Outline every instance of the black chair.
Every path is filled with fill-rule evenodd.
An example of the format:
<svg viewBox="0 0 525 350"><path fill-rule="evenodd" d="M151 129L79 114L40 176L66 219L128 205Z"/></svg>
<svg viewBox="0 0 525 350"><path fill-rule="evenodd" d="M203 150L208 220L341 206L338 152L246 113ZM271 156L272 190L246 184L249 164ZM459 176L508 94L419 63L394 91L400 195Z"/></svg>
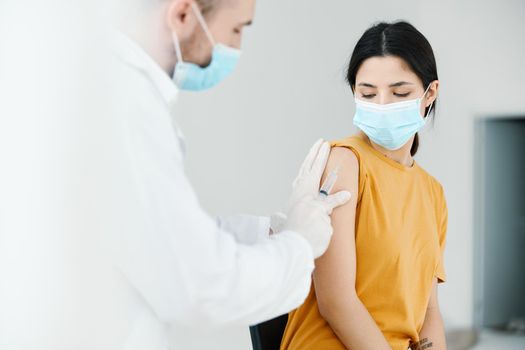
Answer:
<svg viewBox="0 0 525 350"><path fill-rule="evenodd" d="M276 318L254 326L250 327L250 331L253 349L254 350L279 350L281 342L288 319L288 315L287 314Z"/></svg>

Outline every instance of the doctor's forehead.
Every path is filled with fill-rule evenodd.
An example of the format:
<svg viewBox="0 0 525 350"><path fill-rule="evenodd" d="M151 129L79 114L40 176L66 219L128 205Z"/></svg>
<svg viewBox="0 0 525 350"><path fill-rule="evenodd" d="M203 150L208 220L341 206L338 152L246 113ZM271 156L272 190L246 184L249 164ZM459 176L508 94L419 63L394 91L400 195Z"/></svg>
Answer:
<svg viewBox="0 0 525 350"><path fill-rule="evenodd" d="M356 86L366 86L370 87L383 86L394 86L413 85L419 81L418 77L408 64L401 58L394 56L378 56L366 59L360 66L357 72L356 79Z"/></svg>

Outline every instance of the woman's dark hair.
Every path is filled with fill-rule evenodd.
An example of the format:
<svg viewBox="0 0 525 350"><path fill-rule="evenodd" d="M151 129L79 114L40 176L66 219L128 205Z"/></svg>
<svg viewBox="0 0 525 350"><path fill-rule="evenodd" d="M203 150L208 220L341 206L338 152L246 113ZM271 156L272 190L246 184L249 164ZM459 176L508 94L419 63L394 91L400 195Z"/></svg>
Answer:
<svg viewBox="0 0 525 350"><path fill-rule="evenodd" d="M349 64L346 79L355 94L356 75L362 63L368 58L380 56L395 56L403 59L420 79L425 90L431 82L438 79L437 68L433 51L431 46L427 39L413 26L409 23L402 21L391 23L381 22L366 30L357 43L352 54ZM411 155L414 156L417 152L419 145L419 138L416 133L411 149ZM432 108L431 114L435 115L435 107L436 103L434 102L433 106L427 107L425 113L429 114L429 108Z"/></svg>

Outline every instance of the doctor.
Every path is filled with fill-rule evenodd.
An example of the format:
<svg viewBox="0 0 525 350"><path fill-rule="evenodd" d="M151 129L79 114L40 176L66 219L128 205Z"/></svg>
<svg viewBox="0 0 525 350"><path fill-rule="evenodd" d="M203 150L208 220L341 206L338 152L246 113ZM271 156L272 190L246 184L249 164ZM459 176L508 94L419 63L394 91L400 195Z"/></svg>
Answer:
<svg viewBox="0 0 525 350"><path fill-rule="evenodd" d="M124 151L120 160L129 178L118 180L128 184L125 217L117 238L118 253L117 262L126 291L128 323L124 336L127 349L170 349L166 329L174 323L190 326L239 324L248 326L264 321L292 310L302 303L309 292L315 259L326 251L332 233L330 214L334 208L347 202L351 195L346 191L323 197L319 196L319 185L329 152L329 144L320 140L314 145L304 162L295 181L286 214L277 220L247 216L213 219L201 207L184 169L184 138L172 119L171 109L180 89L198 91L215 87L233 71L238 60L243 28L252 22L255 0L140 0L135 13L128 16L128 24L113 42L117 85L114 100Z"/></svg>

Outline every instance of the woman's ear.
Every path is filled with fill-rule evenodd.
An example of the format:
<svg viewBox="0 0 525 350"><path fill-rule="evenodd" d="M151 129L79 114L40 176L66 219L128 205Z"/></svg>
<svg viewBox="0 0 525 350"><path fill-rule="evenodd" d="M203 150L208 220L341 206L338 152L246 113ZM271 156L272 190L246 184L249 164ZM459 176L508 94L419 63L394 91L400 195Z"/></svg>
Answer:
<svg viewBox="0 0 525 350"><path fill-rule="evenodd" d="M175 32L181 43L182 42L191 37L195 31L198 22L192 8L192 4L195 0L170 0L167 6L166 19L167 26L170 32Z"/></svg>
<svg viewBox="0 0 525 350"><path fill-rule="evenodd" d="M425 108L429 107L432 103L434 103L438 96L439 88L439 80L435 80L431 82L431 83L425 98Z"/></svg>

